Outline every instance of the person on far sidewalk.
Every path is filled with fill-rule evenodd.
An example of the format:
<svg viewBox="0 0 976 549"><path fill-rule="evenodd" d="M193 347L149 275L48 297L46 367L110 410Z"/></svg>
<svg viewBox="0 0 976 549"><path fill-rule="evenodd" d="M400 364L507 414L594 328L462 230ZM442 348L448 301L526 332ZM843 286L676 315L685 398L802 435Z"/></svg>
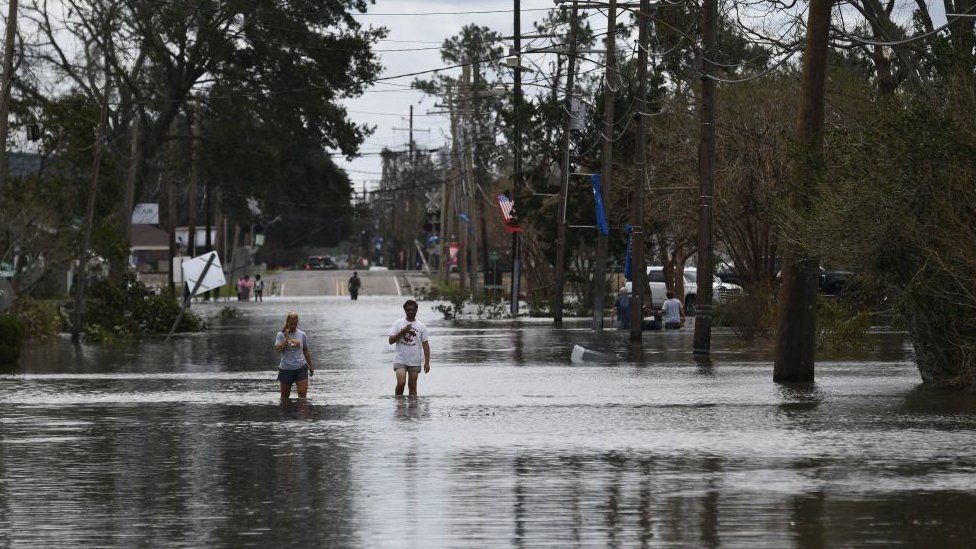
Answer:
<svg viewBox="0 0 976 549"><path fill-rule="evenodd" d="M354 271L352 277L348 281L348 290L351 296L351 300L358 300L358 295L361 285L361 280L358 276L358 272Z"/></svg>

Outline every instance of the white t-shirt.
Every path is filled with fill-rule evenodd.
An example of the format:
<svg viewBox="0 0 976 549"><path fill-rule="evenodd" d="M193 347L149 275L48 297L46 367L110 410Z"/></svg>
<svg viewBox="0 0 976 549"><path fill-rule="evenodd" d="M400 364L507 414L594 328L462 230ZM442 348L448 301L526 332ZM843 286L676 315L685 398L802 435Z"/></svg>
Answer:
<svg viewBox="0 0 976 549"><path fill-rule="evenodd" d="M395 346L394 363L410 366L422 366L424 357L422 346L422 342L428 342L428 331L425 325L421 322L416 320L412 321L407 321L404 317L393 323L388 333L388 337L394 336L402 330L408 323L412 326L410 330L396 341Z"/></svg>
<svg viewBox="0 0 976 549"><path fill-rule="evenodd" d="M681 319L681 303L677 298L672 298L665 301L663 305L664 314L664 321L667 323L680 323Z"/></svg>

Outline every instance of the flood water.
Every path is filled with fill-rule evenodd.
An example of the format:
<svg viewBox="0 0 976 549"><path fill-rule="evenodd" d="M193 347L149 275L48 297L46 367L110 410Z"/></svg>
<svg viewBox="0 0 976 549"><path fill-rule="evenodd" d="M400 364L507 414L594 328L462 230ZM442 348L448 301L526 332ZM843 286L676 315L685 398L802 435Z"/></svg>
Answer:
<svg viewBox="0 0 976 549"><path fill-rule="evenodd" d="M557 331L545 322L445 322L423 302L419 317L430 326L433 372L420 378L420 399L394 398L390 348L384 343L387 326L402 313L398 298L332 299L245 304L242 318L215 322L211 331L175 339L76 349L63 340L30 348L17 372L0 375L0 547L138 546L529 547L798 547L881 546L973 547L976 528L976 397L920 391L907 340L897 334L875 336L876 349L852 359L820 361L815 386L786 387L772 384L770 356L740 349L730 334L717 333L711 363L696 362L690 352L692 331L647 334L642 349L629 346L625 334L611 333L598 342L583 322ZM288 309L298 310L317 368L307 401L279 402L272 340ZM579 365L569 362L574 342L620 355L620 359Z"/></svg>

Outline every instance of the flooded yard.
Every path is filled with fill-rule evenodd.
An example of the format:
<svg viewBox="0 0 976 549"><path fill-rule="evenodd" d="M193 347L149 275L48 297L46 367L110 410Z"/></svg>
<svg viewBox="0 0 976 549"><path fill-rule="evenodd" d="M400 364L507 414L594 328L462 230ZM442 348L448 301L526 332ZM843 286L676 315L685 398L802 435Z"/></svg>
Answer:
<svg viewBox="0 0 976 549"><path fill-rule="evenodd" d="M598 340L585 321L557 331L546 321L448 323L422 302L419 317L431 328L432 373L421 376L419 399L393 398L392 352L385 341L386 329L402 312L398 298L328 299L245 303L240 319L218 320L215 306L196 307L214 318L211 331L177 338L76 349L63 340L29 348L19 370L0 375L0 546L180 546L553 547L598 546L786 547L887 546L971 547L976 535L976 397L920 391L908 341L900 334L876 334L878 349L852 360L821 360L815 386L790 387L773 384L769 355L740 349L731 334L716 333L711 361L697 361L690 352L692 331L646 333L643 347L631 347L624 333L611 332ZM273 340L290 308L298 311L317 367L306 401L279 402ZM618 355L616 360L572 364L570 354L574 343Z"/></svg>

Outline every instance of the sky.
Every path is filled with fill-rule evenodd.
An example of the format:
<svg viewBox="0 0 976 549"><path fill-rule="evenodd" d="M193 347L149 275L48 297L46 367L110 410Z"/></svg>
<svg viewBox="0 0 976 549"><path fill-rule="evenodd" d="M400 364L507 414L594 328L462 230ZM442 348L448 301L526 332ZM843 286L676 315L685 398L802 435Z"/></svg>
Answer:
<svg viewBox="0 0 976 549"><path fill-rule="evenodd" d="M387 27L390 35L374 47L384 67L382 77L443 67L439 49L444 40L458 33L465 24L474 23L488 27L504 36L513 36L513 0L377 0L366 15L357 17L364 24ZM435 111L435 99L407 87L414 76L374 85L362 97L343 101L351 119L357 123L375 126L375 131L360 148L364 153L377 152L384 147L399 149L407 147L408 133L393 128L407 128L410 105L414 106L414 140L419 148L435 148L447 143L448 117L441 115L427 115L428 111ZM381 163L378 156L367 155L350 161L336 156L336 162L348 171L356 191L375 186L379 176ZM547 10L556 6L552 0L522 0L522 33L527 34L533 29L532 23L543 18ZM462 14L456 12L505 10L503 13ZM415 51L382 51L393 49L411 49ZM378 14L430 14L426 15L382 15ZM433 12L455 12L455 14L431 14ZM459 69L443 74L459 74Z"/></svg>

